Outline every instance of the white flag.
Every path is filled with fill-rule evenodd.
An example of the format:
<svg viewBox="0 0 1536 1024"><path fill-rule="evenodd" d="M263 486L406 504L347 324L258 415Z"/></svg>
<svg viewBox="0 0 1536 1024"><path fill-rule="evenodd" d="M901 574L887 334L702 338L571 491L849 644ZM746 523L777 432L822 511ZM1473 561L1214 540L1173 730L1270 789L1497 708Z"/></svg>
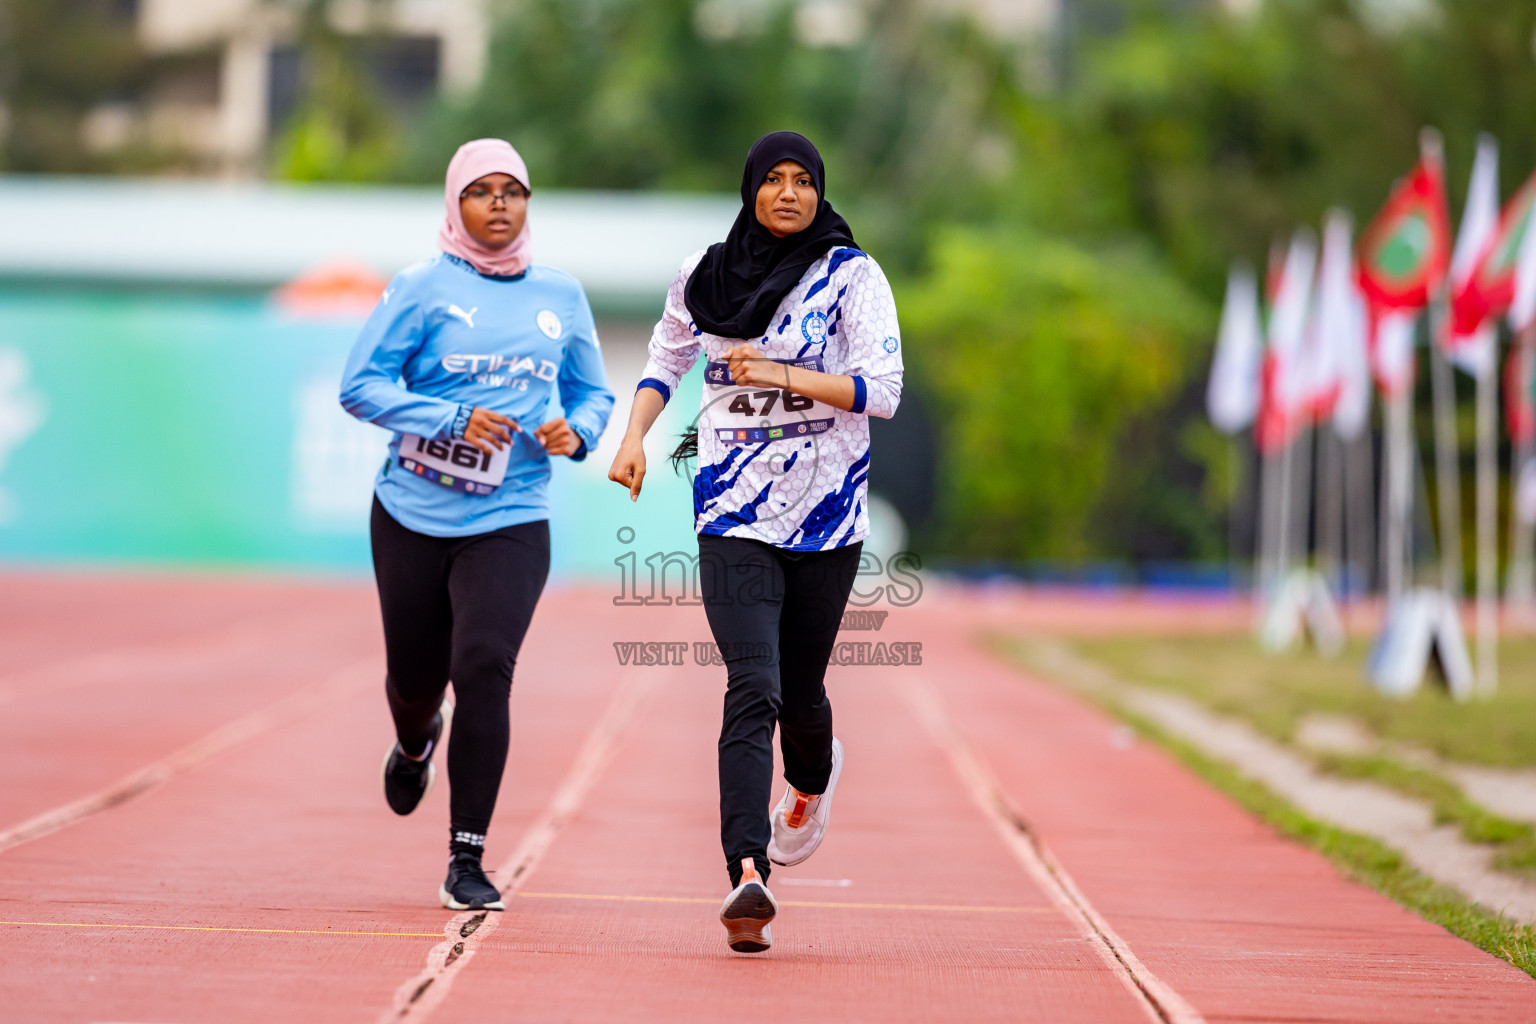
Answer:
<svg viewBox="0 0 1536 1024"><path fill-rule="evenodd" d="M1207 390L1207 410L1213 425L1222 433L1233 434L1252 423L1259 405L1262 332L1256 279L1248 267L1234 265L1230 272L1218 337Z"/></svg>
<svg viewBox="0 0 1536 1024"><path fill-rule="evenodd" d="M1319 349L1313 395L1320 415L1325 415L1331 402L1335 431L1346 440L1359 436L1369 417L1371 386L1367 349L1367 329L1364 302L1355 279L1352 246L1352 222L1347 212L1331 210L1326 221L1313 331Z"/></svg>
<svg viewBox="0 0 1536 1024"><path fill-rule="evenodd" d="M1526 330L1536 323L1536 224L1526 230L1519 252L1515 278L1515 293L1509 316L1511 327L1517 332Z"/></svg>
<svg viewBox="0 0 1536 1024"><path fill-rule="evenodd" d="M1381 391L1391 394L1412 385L1414 374L1414 330L1419 314L1418 310L1391 310L1381 314L1375 326L1375 336L1371 340L1372 370Z"/></svg>
<svg viewBox="0 0 1536 1024"><path fill-rule="evenodd" d="M1480 136L1469 190L1449 272L1449 283L1452 296L1466 287L1497 228L1499 216L1498 179L1498 147L1495 138L1485 133ZM1496 342L1495 325L1486 322L1472 334L1457 334L1453 317L1448 316L1445 320L1445 337L1441 340L1444 351L1454 365L1475 377L1493 369Z"/></svg>
<svg viewBox="0 0 1536 1024"><path fill-rule="evenodd" d="M1270 317L1268 344L1275 366L1274 400L1277 412L1287 421L1304 412L1312 396L1313 371L1306 363L1305 343L1307 323L1317 256L1315 237L1308 229L1300 229L1293 236L1276 291Z"/></svg>

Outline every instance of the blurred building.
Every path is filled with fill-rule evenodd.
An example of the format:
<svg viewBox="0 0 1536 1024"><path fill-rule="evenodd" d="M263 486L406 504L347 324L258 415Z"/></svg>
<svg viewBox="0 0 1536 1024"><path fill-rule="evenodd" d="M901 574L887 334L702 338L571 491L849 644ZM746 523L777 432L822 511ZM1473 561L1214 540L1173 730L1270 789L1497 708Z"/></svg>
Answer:
<svg viewBox="0 0 1536 1024"><path fill-rule="evenodd" d="M847 46L866 36L880 15L881 0L794 0L794 27L800 42L814 46ZM1050 32L1059 22L1061 9L1073 0L927 0L926 6L939 13L968 15L999 36L1015 38ZM696 26L705 37L718 39L759 32L764 28L775 3L771 0L700 0L695 9Z"/></svg>
<svg viewBox="0 0 1536 1024"><path fill-rule="evenodd" d="M313 70L300 43L306 18L319 18L327 30L352 38L370 82L394 103L409 107L441 89L468 90L477 84L484 68L489 31L484 0L310 0L306 3L277 0L125 0L134 8L137 36L153 65L150 85L137 107L105 105L88 117L84 130L99 149L110 149L134 132L142 131L154 145L186 153L200 163L237 175L255 172L270 135L294 109Z"/></svg>
<svg viewBox="0 0 1536 1024"><path fill-rule="evenodd" d="M121 33L129 24L143 64L117 81L97 83L97 95L81 119L79 136L86 152L100 157L136 151L142 155L121 165L131 170L165 167L237 177L256 177L266 168L271 142L326 73L327 48L316 37L329 36L331 53L344 48L349 67L392 112L408 111L443 90L470 92L481 81L499 0L95 0L99 16ZM707 38L722 39L763 32L781 3L792 4L794 30L800 41L813 46L850 46L871 35L889 12L906 6L885 0L694 0L695 27ZM970 17L998 38L1057 40L1082 34L1112 33L1122 24L1132 0L919 0L907 13L924 10ZM1262 0L1154 0L1169 11L1219 5L1235 12L1253 11ZM69 18L59 11L54 31L70 32ZM1414 0L1369 0L1374 5L1411 4ZM55 170L67 164L43 158L40 165Z"/></svg>
<svg viewBox="0 0 1536 1024"><path fill-rule="evenodd" d="M969 17L999 39L1032 39L1084 32L1113 32L1123 23L1134 0L928 0L920 6L941 14ZM881 16L882 0L793 0L795 28L801 42L815 46L840 46L852 44L867 35ZM762 30L775 0L698 0L695 22L706 37L725 38ZM1170 12L1215 5L1235 14L1250 14L1260 6L1263 0L1155 0L1156 4ZM1413 4L1420 0L1366 0L1374 5Z"/></svg>
<svg viewBox="0 0 1536 1024"><path fill-rule="evenodd" d="M1015 37L1040 34L1054 29L1060 21L1062 9L1071 0L937 0L935 7L940 10L962 11L970 14L995 33L1007 37Z"/></svg>

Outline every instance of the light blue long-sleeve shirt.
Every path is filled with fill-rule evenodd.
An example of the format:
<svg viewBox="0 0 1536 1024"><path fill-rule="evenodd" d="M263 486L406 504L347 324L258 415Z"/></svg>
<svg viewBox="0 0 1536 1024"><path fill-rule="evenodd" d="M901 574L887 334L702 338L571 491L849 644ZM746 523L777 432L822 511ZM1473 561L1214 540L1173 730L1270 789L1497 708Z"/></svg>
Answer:
<svg viewBox="0 0 1536 1024"><path fill-rule="evenodd" d="M341 404L353 416L393 431L388 459L376 479L375 492L386 510L408 529L434 536L467 536L547 518L550 456L533 437L534 428L551 418L556 391L567 421L583 443L575 458L582 459L603 433L613 406L591 310L581 285L571 275L537 264L517 278L487 278L456 257L440 254L397 274L385 291L350 352L339 391ZM469 494L403 468L400 452L401 435L413 434L433 441L462 437L471 410L478 405L510 417L524 428L514 435L505 479L491 494Z"/></svg>

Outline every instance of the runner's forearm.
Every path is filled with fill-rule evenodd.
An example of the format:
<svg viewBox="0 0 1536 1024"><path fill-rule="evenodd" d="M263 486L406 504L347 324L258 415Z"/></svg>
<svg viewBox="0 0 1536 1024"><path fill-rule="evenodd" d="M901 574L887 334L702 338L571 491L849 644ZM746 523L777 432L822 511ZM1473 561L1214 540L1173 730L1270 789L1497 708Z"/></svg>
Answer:
<svg viewBox="0 0 1536 1024"><path fill-rule="evenodd" d="M666 403L659 392L649 386L636 390L626 431L626 439L642 440L664 408Z"/></svg>
<svg viewBox="0 0 1536 1024"><path fill-rule="evenodd" d="M801 367L785 366L785 387L794 393L820 401L843 410L852 410L856 399L856 387L853 376L827 373Z"/></svg>

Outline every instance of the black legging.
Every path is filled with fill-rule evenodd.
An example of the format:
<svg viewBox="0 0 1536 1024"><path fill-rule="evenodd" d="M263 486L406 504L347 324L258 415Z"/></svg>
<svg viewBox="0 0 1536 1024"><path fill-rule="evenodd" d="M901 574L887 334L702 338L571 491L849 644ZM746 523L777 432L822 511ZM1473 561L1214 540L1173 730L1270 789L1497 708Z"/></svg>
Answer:
<svg viewBox="0 0 1536 1024"><path fill-rule="evenodd" d="M490 824L508 751L509 733L508 701L515 661L548 574L550 551L548 522L541 520L468 537L440 538L413 532L395 521L375 498L371 518L372 553L382 612L387 664L386 691L399 742L409 754L423 750L450 678L455 692L455 709L447 758L450 792L451 837L478 836L480 847Z"/></svg>
<svg viewBox="0 0 1536 1024"><path fill-rule="evenodd" d="M772 737L777 722L787 782L803 793L823 793L831 770L833 713L822 683L859 562L861 543L826 551L796 552L749 539L699 536L701 590L708 621L727 668L728 677L719 747L719 772L722 845L733 887L740 882L742 857L753 857L760 877L767 879L770 870L766 848L771 832L768 814L773 782Z"/></svg>

